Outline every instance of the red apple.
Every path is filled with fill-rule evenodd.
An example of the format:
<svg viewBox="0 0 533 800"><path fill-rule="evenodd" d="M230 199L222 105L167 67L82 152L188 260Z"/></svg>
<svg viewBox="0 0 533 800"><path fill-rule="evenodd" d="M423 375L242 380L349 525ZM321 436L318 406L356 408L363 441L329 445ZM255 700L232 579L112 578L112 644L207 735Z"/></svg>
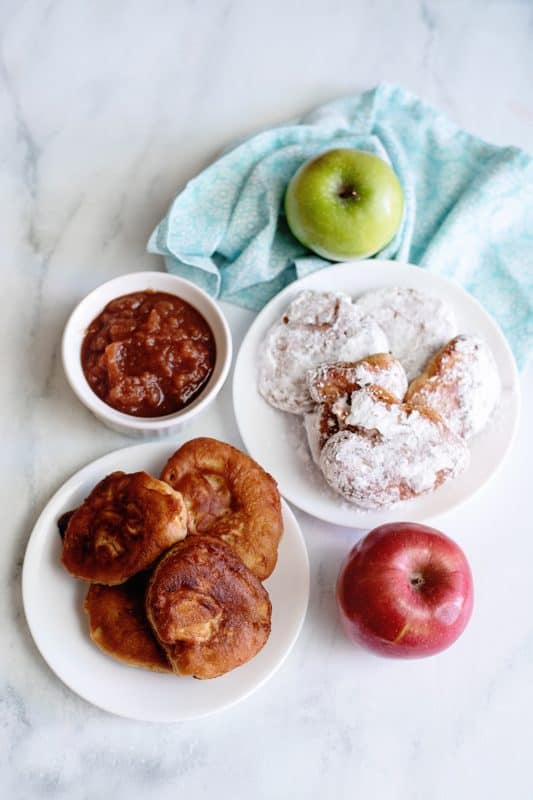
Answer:
<svg viewBox="0 0 533 800"><path fill-rule="evenodd" d="M470 618L473 605L473 585L471 573L466 557L458 545L442 533L425 525L404 522L386 524L374 529L353 548L340 572L337 584L337 600L344 629L350 639L381 655L404 658L430 656L450 646L462 633Z"/></svg>

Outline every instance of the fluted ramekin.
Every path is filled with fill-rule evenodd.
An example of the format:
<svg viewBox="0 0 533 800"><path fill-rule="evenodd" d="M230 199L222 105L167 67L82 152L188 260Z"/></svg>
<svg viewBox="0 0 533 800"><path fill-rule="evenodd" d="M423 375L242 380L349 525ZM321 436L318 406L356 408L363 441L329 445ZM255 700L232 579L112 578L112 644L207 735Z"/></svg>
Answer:
<svg viewBox="0 0 533 800"><path fill-rule="evenodd" d="M232 340L228 325L217 303L195 284L174 275L152 271L146 271L123 275L102 284L85 297L74 309L65 327L62 342L62 357L65 374L72 389L78 398L100 421L113 430L132 437L157 438L176 433L214 401L226 379L232 359ZM147 290L161 291L175 295L195 308L205 319L213 332L216 348L216 356L214 369L205 387L192 403L176 413L160 417L138 417L121 412L108 405L95 394L84 375L81 360L81 347L87 328L111 300L129 293Z"/></svg>

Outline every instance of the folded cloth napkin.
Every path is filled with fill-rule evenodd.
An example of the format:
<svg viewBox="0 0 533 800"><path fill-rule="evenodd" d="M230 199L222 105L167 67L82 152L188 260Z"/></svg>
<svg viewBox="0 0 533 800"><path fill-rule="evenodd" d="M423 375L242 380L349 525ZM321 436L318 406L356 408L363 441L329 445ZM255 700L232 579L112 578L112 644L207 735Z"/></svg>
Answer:
<svg viewBox="0 0 533 800"><path fill-rule="evenodd" d="M294 123L263 131L236 146L187 184L172 202L169 211L149 239L148 251L163 254L168 270L190 279L215 296L257 311L291 281L331 264L311 254L290 233L283 212L283 198L288 181L304 160L333 147L353 147L370 151L388 160L399 177L405 194L405 214L395 239L375 257L414 263L458 281L484 305L502 327L521 366L533 343L533 158L517 148L493 146L461 130L440 113L397 85L381 84L373 90L326 104Z"/></svg>

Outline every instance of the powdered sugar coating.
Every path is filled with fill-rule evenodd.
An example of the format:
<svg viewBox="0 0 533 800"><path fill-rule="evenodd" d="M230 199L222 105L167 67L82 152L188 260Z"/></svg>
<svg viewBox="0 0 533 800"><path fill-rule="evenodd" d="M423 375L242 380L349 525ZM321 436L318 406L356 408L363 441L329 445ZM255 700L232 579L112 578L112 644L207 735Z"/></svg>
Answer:
<svg viewBox="0 0 533 800"><path fill-rule="evenodd" d="M433 409L443 416L448 426L461 437L468 439L475 435L485 426L499 399L501 392L501 385L497 367L491 352L483 340L475 336L460 335L454 338L431 359L423 374L413 382L409 388L407 399L414 404L420 403Z"/></svg>
<svg viewBox="0 0 533 800"><path fill-rule="evenodd" d="M357 299L355 306L364 314L370 315L385 332L389 340L391 353L403 364L409 380L419 375L430 357L457 333L455 317L452 309L439 298L415 289L400 287L392 287L374 290Z"/></svg>
<svg viewBox="0 0 533 800"><path fill-rule="evenodd" d="M452 432L435 412L396 402L377 387L369 386L352 393L350 412L346 420L347 429L337 432L326 441L320 453L320 466L328 484L346 499L364 509L373 509L391 506L402 500L432 491L446 481L459 475L468 465L469 453L462 439Z"/></svg>
<svg viewBox="0 0 533 800"><path fill-rule="evenodd" d="M355 389L369 384L378 385L399 400L403 399L407 388L407 379L404 369L398 360L388 354L375 354L354 363L336 362L321 365L307 373L307 381L311 397L318 405L304 417L304 425L313 459L318 465L322 446L331 435L344 428L346 419L350 412L350 396Z"/></svg>
<svg viewBox="0 0 533 800"><path fill-rule="evenodd" d="M354 306L349 296L342 293L310 291L300 293L290 305L284 315L269 331L260 354L259 377L259 391L270 404L285 411L298 414L311 411L314 405L309 393L306 381L306 371L324 362L333 360L356 361L370 353L385 352L390 348L387 337L377 323Z"/></svg>
<svg viewBox="0 0 533 800"><path fill-rule="evenodd" d="M307 382L311 398L317 403L327 402L331 397L332 390L338 389L335 394L344 393L346 388L350 389L355 384L361 386L373 384L380 386L400 400L404 398L408 385L407 377L403 367L397 359L387 353L370 354L356 362L343 362L325 363L307 372Z"/></svg>

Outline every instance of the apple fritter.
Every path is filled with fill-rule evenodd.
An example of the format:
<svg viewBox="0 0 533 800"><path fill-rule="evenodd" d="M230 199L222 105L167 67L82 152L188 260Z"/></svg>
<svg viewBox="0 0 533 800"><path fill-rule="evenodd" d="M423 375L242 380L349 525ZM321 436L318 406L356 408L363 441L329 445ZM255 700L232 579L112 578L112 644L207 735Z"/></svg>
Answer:
<svg viewBox="0 0 533 800"><path fill-rule="evenodd" d="M145 595L149 575L144 571L118 586L107 586L96 584L90 585L84 604L84 609L88 616L89 630L92 641L103 651L114 658L129 665L160 672L173 672L165 653L159 645L146 616L145 605Z"/></svg>
<svg viewBox="0 0 533 800"><path fill-rule="evenodd" d="M271 574L276 564L278 546L283 530L280 499L276 481L248 456L230 445L211 438L197 438L186 443L170 458L162 472L161 478L182 494L188 511L188 526L190 534L208 534L219 538L228 544L254 574L262 580Z"/></svg>
<svg viewBox="0 0 533 800"><path fill-rule="evenodd" d="M501 385L497 367L491 352L483 340L476 336L460 335L450 341L429 360L422 374L410 384L406 398L412 404L422 404L433 409L443 416L448 426L464 439L469 439L484 428L501 395Z"/></svg>
<svg viewBox="0 0 533 800"><path fill-rule="evenodd" d="M324 362L339 361L355 361L371 353L386 352L389 348L388 340L383 331L375 321L361 312L352 302L349 296L340 292L323 292L308 290L299 293L285 310L282 316L266 334L259 356L258 388L260 393L271 406L290 413L299 414L312 410L313 404L306 382L306 371Z"/></svg>
<svg viewBox="0 0 533 800"><path fill-rule="evenodd" d="M192 536L177 544L166 553L156 566L149 581L146 597L146 612L158 640L165 651L175 673L204 679L217 677L247 662L259 652L269 638L271 623L271 603L267 592L259 580L223 541L209 536Z"/></svg>
<svg viewBox="0 0 533 800"><path fill-rule="evenodd" d="M145 569L169 547L184 538L187 532L187 512L182 496L166 483L156 479L144 472L129 474L114 472L99 482L70 519L63 538L62 562L67 570L76 577L91 582L113 585L122 583L135 574Z"/></svg>
<svg viewBox="0 0 533 800"><path fill-rule="evenodd" d="M381 387L370 385L353 392L350 399L349 413L344 419L343 428L329 437L320 451L320 467L328 484L347 500L362 508L370 509L388 507L400 501L432 491L461 473L468 466L469 452L462 439L449 429L439 414L430 408L399 402Z"/></svg>

